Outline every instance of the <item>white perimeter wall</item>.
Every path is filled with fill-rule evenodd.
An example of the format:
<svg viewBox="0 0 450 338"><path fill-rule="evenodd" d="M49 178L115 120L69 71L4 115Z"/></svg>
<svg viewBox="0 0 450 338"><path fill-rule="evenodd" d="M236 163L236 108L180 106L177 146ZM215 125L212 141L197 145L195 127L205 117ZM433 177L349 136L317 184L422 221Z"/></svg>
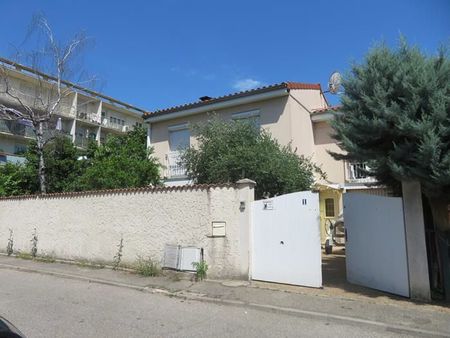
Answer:
<svg viewBox="0 0 450 338"><path fill-rule="evenodd" d="M208 277L235 277L248 278L248 242L249 218L243 216L239 208L241 199L249 205L253 199L253 187L245 186L173 188L138 190L123 192L110 192L91 194L54 195L49 197L40 198L0 199L0 250L5 251L8 240L10 227L14 233L14 249L30 253L33 229L37 228L38 240L38 255L51 255L57 258L111 262L116 254L121 237L123 237L123 263L134 263L138 256L150 256L158 261L162 260L165 244L175 244L204 248L205 259L209 266ZM226 221L226 236L213 238L211 221Z"/></svg>
<svg viewBox="0 0 450 338"><path fill-rule="evenodd" d="M344 219L347 236L346 245L346 256L347 278L349 282L407 297L409 296L409 286L405 231L403 213L402 199L397 197L390 197L378 196L362 193L346 193L344 197Z"/></svg>

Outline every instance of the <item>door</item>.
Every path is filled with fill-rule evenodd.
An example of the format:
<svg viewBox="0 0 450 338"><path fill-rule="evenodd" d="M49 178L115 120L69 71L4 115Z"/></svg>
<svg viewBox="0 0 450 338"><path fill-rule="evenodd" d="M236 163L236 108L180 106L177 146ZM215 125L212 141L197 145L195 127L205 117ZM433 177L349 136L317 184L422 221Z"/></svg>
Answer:
<svg viewBox="0 0 450 338"><path fill-rule="evenodd" d="M319 197L317 193L308 191L288 194L270 199L252 202L252 279L273 282L314 287L322 287L320 228L319 203Z"/></svg>

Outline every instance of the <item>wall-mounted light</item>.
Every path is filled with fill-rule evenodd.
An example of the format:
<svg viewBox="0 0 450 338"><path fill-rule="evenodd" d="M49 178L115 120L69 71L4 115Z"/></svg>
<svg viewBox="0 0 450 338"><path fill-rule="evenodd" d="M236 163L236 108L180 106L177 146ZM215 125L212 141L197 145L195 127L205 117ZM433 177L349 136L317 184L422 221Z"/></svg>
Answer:
<svg viewBox="0 0 450 338"><path fill-rule="evenodd" d="M239 210L242 212L245 211L245 201L241 201L240 204Z"/></svg>

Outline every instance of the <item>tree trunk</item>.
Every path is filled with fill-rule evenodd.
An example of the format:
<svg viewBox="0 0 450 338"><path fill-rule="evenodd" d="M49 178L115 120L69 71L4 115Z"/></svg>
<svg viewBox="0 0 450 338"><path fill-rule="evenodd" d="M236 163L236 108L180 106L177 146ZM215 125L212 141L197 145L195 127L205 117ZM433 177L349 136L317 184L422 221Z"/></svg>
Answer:
<svg viewBox="0 0 450 338"><path fill-rule="evenodd" d="M432 213L435 229L442 231L450 231L450 208L449 210L450 202L450 196L446 196L441 198L429 198L430 206Z"/></svg>
<svg viewBox="0 0 450 338"><path fill-rule="evenodd" d="M39 179L40 191L42 194L46 194L47 190L46 183L46 178L44 154L44 147L43 126L43 122L39 122L36 134L37 144L38 164L38 175Z"/></svg>

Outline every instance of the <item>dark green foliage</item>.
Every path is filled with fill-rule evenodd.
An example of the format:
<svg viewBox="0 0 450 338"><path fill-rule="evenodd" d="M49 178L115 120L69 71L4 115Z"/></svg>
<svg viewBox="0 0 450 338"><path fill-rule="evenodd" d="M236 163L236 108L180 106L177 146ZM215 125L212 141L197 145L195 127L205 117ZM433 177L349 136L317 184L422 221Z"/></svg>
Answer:
<svg viewBox="0 0 450 338"><path fill-rule="evenodd" d="M8 196L24 194L29 194L35 191L35 188L30 185L29 177L31 173L29 173L26 167L22 165L8 163L4 165L0 165L0 196Z"/></svg>
<svg viewBox="0 0 450 338"><path fill-rule="evenodd" d="M362 64L353 66L351 72L344 78L343 85L346 93L342 96L343 114L337 118L334 124L337 139L340 143L341 148L347 152L345 156L334 154L335 157L368 162L371 172L382 182L396 186L400 180L419 180L426 194L435 197L450 195L450 61L444 50L433 56L424 55L418 48L408 46L403 39L398 49L392 50L383 44L370 51Z"/></svg>
<svg viewBox="0 0 450 338"><path fill-rule="evenodd" d="M108 138L104 145L98 146L93 140L85 151L77 149L69 139L63 136L58 136L46 145L44 149L44 155L46 166L47 192L60 192L132 187L138 187L159 183L159 165L155 159L150 157L146 145L146 134L144 128L138 128L125 135ZM34 141L30 145L25 155L26 163L22 165L7 164L0 167L0 196L4 196L39 193L37 148Z"/></svg>
<svg viewBox="0 0 450 338"><path fill-rule="evenodd" d="M151 156L153 150L148 150L146 146L146 130L143 128L136 128L123 136L109 137L105 144L98 147L92 146L86 153L87 159L85 163L86 169L84 173L77 181L76 190L90 190L105 189L147 186L151 184L155 185L160 183L159 170L160 166L155 158Z"/></svg>
<svg viewBox="0 0 450 338"><path fill-rule="evenodd" d="M58 192L71 191L74 180L82 173L82 163L77 160L79 153L70 140L60 135L44 146L44 155L46 166L47 192ZM11 195L30 194L39 192L38 169L38 160L36 142L32 140L25 154L26 162L20 165L16 164L7 164L0 167L0 195L6 196Z"/></svg>
<svg viewBox="0 0 450 338"><path fill-rule="evenodd" d="M83 174L83 162L78 160L81 153L73 144L70 139L64 136L59 136L47 144L44 149L44 156L46 168L47 190L49 192L58 192L73 191L73 183L77 177ZM36 149L31 148L26 156L28 165L32 165L37 173L38 167L38 158L36 155ZM36 180L36 186L38 183Z"/></svg>
<svg viewBox="0 0 450 338"><path fill-rule="evenodd" d="M307 159L299 156L288 146L282 146L267 132L258 128L252 123L239 121L231 122L221 122L216 119L212 119L206 123L193 126L199 144L197 148L192 147L184 151L182 160L187 169L188 176L198 183L220 183L229 182L233 183L242 178L248 178L257 182L256 191L257 198L261 198L264 194L274 195L310 189L314 181L314 172L320 170Z"/></svg>

